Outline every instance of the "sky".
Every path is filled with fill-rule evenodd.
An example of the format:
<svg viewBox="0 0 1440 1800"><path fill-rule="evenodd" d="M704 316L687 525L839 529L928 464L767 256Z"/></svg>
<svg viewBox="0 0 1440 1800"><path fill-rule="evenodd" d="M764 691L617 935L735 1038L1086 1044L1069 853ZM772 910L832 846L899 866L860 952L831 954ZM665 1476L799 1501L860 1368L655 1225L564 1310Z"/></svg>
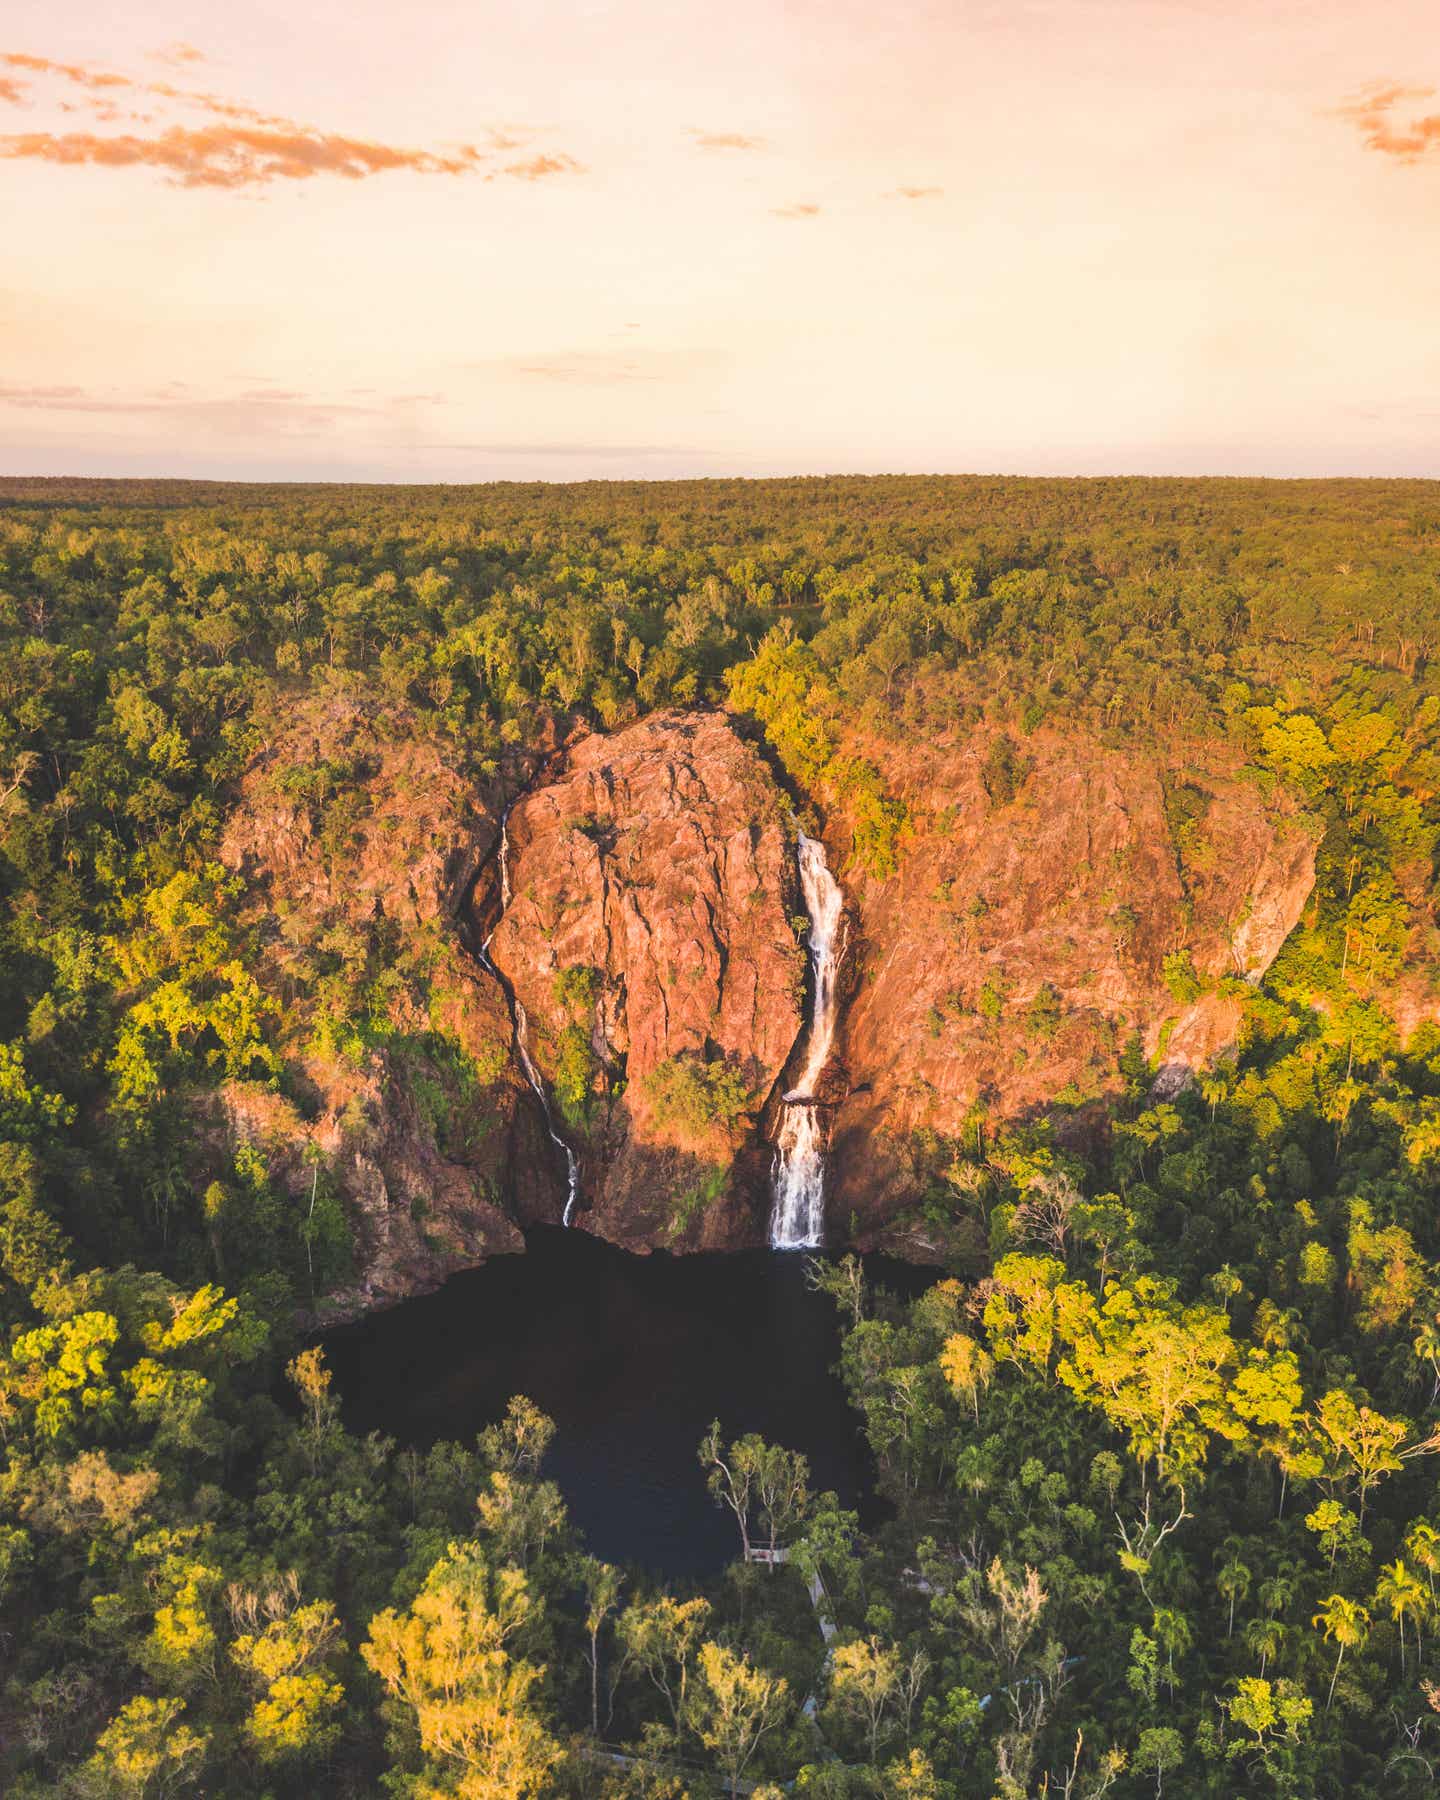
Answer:
<svg viewBox="0 0 1440 1800"><path fill-rule="evenodd" d="M529 0L258 0L228 8L209 0L6 0L0 32L0 472L449 481L866 472L1440 474L1440 37L1433 0Z"/></svg>

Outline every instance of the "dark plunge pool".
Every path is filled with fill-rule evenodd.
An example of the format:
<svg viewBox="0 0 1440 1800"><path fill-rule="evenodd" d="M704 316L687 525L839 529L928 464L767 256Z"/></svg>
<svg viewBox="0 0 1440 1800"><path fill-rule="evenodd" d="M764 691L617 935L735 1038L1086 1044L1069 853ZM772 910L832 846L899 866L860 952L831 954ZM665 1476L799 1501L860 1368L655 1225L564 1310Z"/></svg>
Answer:
<svg viewBox="0 0 1440 1800"><path fill-rule="evenodd" d="M325 1343L348 1425L423 1446L443 1437L471 1441L478 1430L502 1415L509 1396L523 1392L555 1420L558 1431L544 1471L559 1484L589 1549L608 1560L640 1562L667 1574L706 1573L737 1554L734 1524L710 1500L696 1455L699 1442L714 1417L728 1436L753 1431L808 1456L816 1489L835 1489L844 1504L870 1511L870 1467L858 1426L832 1370L840 1348L834 1306L805 1286L803 1256L760 1251L729 1255L631 1257L579 1230L537 1229L528 1234L528 1250L452 1278L440 1291L330 1334ZM902 1264L871 1270L887 1286L918 1292L926 1277Z"/></svg>

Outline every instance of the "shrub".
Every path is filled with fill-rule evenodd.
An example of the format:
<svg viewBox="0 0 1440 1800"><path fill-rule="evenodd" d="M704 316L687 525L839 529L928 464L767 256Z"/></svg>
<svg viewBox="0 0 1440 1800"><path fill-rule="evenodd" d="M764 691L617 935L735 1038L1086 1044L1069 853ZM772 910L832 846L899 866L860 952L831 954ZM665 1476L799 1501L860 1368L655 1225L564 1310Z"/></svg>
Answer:
<svg viewBox="0 0 1440 1800"><path fill-rule="evenodd" d="M587 1027L572 1022L564 1027L558 1038L556 1066L552 1084L554 1094L566 1124L575 1129L585 1128L589 1122L595 1066L595 1060Z"/></svg>
<svg viewBox="0 0 1440 1800"><path fill-rule="evenodd" d="M1163 960L1163 978L1170 993L1177 1003L1187 1005L1198 999L1204 991L1204 986L1188 949L1180 949L1166 955Z"/></svg>
<svg viewBox="0 0 1440 1800"><path fill-rule="evenodd" d="M982 766L982 782L989 797L996 808L1008 805L1015 797L1024 781L1027 772L1009 737L1003 734L993 739Z"/></svg>
<svg viewBox="0 0 1440 1800"><path fill-rule="evenodd" d="M707 1168L695 1184L674 1197L666 1234L672 1242L678 1241L699 1221L711 1204L719 1198L724 1189L728 1171L724 1166Z"/></svg>
<svg viewBox="0 0 1440 1800"><path fill-rule="evenodd" d="M1060 993L1049 981L1041 983L1030 1003L1028 1010L1028 1020L1031 1029L1041 1041L1049 1041L1059 1029L1063 1015L1063 1003Z"/></svg>
<svg viewBox="0 0 1440 1800"><path fill-rule="evenodd" d="M590 1018L598 998L601 985L601 975L597 969L586 965L577 965L556 971L553 980L553 993L557 1006L573 1019Z"/></svg>
<svg viewBox="0 0 1440 1800"><path fill-rule="evenodd" d="M661 1125L676 1125L698 1135L718 1127L729 1131L752 1104L751 1092L738 1065L723 1057L709 1062L697 1055L687 1054L665 1060L643 1079L643 1089Z"/></svg>

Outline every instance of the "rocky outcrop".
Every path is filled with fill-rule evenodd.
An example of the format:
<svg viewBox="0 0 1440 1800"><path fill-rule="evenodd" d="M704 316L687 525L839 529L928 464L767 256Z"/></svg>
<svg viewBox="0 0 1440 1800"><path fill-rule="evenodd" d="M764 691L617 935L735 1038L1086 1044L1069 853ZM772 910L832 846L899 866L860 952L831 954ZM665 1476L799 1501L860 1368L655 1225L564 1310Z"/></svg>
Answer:
<svg viewBox="0 0 1440 1800"><path fill-rule="evenodd" d="M1437 920L1435 890L1429 859L1417 856L1404 862L1396 869L1397 881L1409 909L1410 920L1402 966L1386 998L1402 1042L1408 1042L1420 1028L1440 1023L1440 924Z"/></svg>
<svg viewBox="0 0 1440 1800"><path fill-rule="evenodd" d="M266 744L242 776L223 837L220 856L245 882L247 916L259 942L262 976L284 1003L290 1028L282 1047L285 1097L253 1084L229 1082L203 1105L197 1150L213 1167L245 1144L261 1149L273 1179L302 1204L320 1166L345 1202L355 1236L356 1280L328 1300L326 1318L346 1317L436 1286L452 1271L524 1244L516 1221L558 1217L563 1197L527 1088L511 1057L511 1019L504 992L467 949L460 924L473 887L494 864L503 812L511 794L531 778L546 748L478 775L466 769L461 753L402 706L380 703L363 690L337 689L275 716Z"/></svg>
<svg viewBox="0 0 1440 1800"><path fill-rule="evenodd" d="M406 928L449 918L495 845L503 783L478 783L464 771L453 748L422 727L407 707L378 705L362 694L342 691L313 697L272 721L270 738L242 776L222 841L222 860L263 890L277 923L297 920L301 942L325 926L384 918Z"/></svg>
<svg viewBox="0 0 1440 1800"><path fill-rule="evenodd" d="M221 852L243 881L268 984L287 1004L282 1091L229 1082L201 1106L196 1155L213 1167L245 1143L260 1148L273 1177L302 1203L320 1165L345 1201L356 1231L357 1278L331 1302L340 1317L432 1287L453 1270L523 1245L522 1227L561 1218L565 1173L515 1039L518 1020L556 1127L580 1159L577 1224L629 1248L726 1248L765 1241L779 1094L803 1040L806 954L790 804L763 756L722 712L664 712L609 734L579 733L480 769L407 710L339 689L282 718L239 784ZM851 866L843 802L827 821L829 860L848 894L837 1052L816 1090L831 1131L826 1198L832 1234L899 1243L892 1224L923 1194L926 1156L980 1112L993 1121L1049 1112L1094 1126L1121 1085L1126 1048L1141 1050L1169 1094L1234 1041L1243 986L1263 975L1297 920L1314 881L1314 839L1292 802L1211 754L1160 768L1072 732L1011 739L993 729L943 743L861 746L913 820L895 873L880 881Z"/></svg>
<svg viewBox="0 0 1440 1800"><path fill-rule="evenodd" d="M576 1223L633 1249L662 1245L720 1247L763 1238L767 1157L754 1141L754 1127L800 1033L805 960L793 918L798 909L793 840L783 795L762 759L719 713L668 713L575 745L547 781L516 801L507 823L510 902L494 927L489 954L526 1012L534 1061L569 1109L560 1127L581 1150L582 1200ZM723 1104L739 1094L743 1111Z"/></svg>
<svg viewBox="0 0 1440 1800"><path fill-rule="evenodd" d="M462 1162L445 1153L418 1098L432 1077L418 1067L400 1068L384 1050L366 1057L363 1068L335 1064L316 1088L325 1095L321 1116L309 1121L289 1099L250 1083L226 1082L205 1105L205 1121L212 1135L231 1150L248 1145L263 1155L270 1179L304 1207L320 1169L344 1197L355 1243L355 1277L327 1295L315 1317L332 1324L434 1288L452 1273L497 1254L524 1250L523 1235L500 1200L497 1177L483 1172L473 1139ZM493 1144L488 1160L497 1171L513 1154L517 1138L509 1133L510 1142ZM467 1125L481 1139L495 1124L477 1104Z"/></svg>
<svg viewBox="0 0 1440 1800"><path fill-rule="evenodd" d="M832 1144L831 1217L857 1216L866 1237L917 1196L914 1145L924 1133L958 1135L976 1107L991 1119L1024 1117L1061 1103L1102 1102L1120 1090L1120 1054L1131 1039L1160 1064L1159 1087L1170 1092L1235 1039L1240 1002L1225 988L1259 979L1296 922L1313 884L1315 841L1284 794L1265 794L1238 771L1214 763L1163 770L1079 736L1041 733L1014 744L996 734L908 749L877 756L895 788L908 794L915 826L897 873L887 881L851 880L860 932L842 1044L849 1092L837 1112Z"/></svg>

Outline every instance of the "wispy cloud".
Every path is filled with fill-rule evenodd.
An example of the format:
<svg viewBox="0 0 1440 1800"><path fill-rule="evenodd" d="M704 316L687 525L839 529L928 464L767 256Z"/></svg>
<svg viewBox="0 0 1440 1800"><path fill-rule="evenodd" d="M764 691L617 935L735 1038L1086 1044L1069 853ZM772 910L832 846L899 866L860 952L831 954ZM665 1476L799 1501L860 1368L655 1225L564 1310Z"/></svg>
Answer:
<svg viewBox="0 0 1440 1800"><path fill-rule="evenodd" d="M920 186L902 185L891 191L886 197L903 199L913 201L943 197L944 189L939 186Z"/></svg>
<svg viewBox="0 0 1440 1800"><path fill-rule="evenodd" d="M90 90L141 89L146 85L115 72L90 68L84 65L63 62L27 53L9 52L0 54L0 64L35 75L56 77Z"/></svg>
<svg viewBox="0 0 1440 1800"><path fill-rule="evenodd" d="M323 130L227 97L25 53L0 53L0 67L83 94L83 106L99 124L142 124L152 129L114 132L47 130L0 134L0 160L31 160L72 167L152 167L182 187L234 189L329 176L355 181L398 170L425 175L476 175L533 182L554 176L581 173L584 166L565 152L536 152L504 163L497 158L527 146L513 130L487 132L479 142L435 149L399 145ZM178 107L202 118L156 123L153 111L127 110L119 96L164 113ZM0 101L18 102L28 94L28 83L0 75Z"/></svg>
<svg viewBox="0 0 1440 1800"><path fill-rule="evenodd" d="M497 171L492 171L488 179L496 175L531 182L539 181L557 175L584 172L584 166L567 153L541 153L503 166Z"/></svg>
<svg viewBox="0 0 1440 1800"><path fill-rule="evenodd" d="M785 219L797 220L813 218L820 214L821 208L817 204L805 202L806 203L793 203L786 206L771 209L774 216Z"/></svg>
<svg viewBox="0 0 1440 1800"><path fill-rule="evenodd" d="M1396 110L1434 97L1435 88L1390 82L1372 84L1332 111L1349 122L1360 132L1364 148L1406 163L1415 163L1432 153L1440 153L1440 111L1399 118Z"/></svg>
<svg viewBox="0 0 1440 1800"><path fill-rule="evenodd" d="M524 379L557 384L604 386L662 382L686 377L718 366L724 359L719 351L700 349L662 350L541 352L495 358L474 366Z"/></svg>
<svg viewBox="0 0 1440 1800"><path fill-rule="evenodd" d="M83 410L85 390L73 385L11 384L0 382L0 406L11 406L32 409Z"/></svg>
<svg viewBox="0 0 1440 1800"><path fill-rule="evenodd" d="M0 52L0 66L15 69L34 79L81 90L89 109L109 115L119 93L129 94L138 103L148 105L158 100L184 106L215 117L278 127L293 127L295 121L212 92L182 87L163 81L143 80L115 71L18 52Z"/></svg>
<svg viewBox="0 0 1440 1800"><path fill-rule="evenodd" d="M435 394L396 394L365 405L273 386L207 394L191 392L183 383L132 391L119 388L0 381L0 410L140 419L148 417L174 421L177 428L193 427L214 431L260 431L302 435L325 433L346 425L402 424L420 417L442 397Z"/></svg>
<svg viewBox="0 0 1440 1800"><path fill-rule="evenodd" d="M183 66L208 61L206 54L192 44L177 40L150 53L154 60L174 66Z"/></svg>
<svg viewBox="0 0 1440 1800"><path fill-rule="evenodd" d="M172 127L156 135L33 132L0 136L0 159L33 159L65 166L85 165L107 167L147 166L163 171L181 186L235 189L285 179L308 179L327 174L355 180L398 169L424 174L466 174L480 166L480 154L470 146L450 155L380 144L313 131L217 124L198 128Z"/></svg>
<svg viewBox="0 0 1440 1800"><path fill-rule="evenodd" d="M738 132L713 131L691 128L690 135L698 148L711 151L759 151L768 148L765 138Z"/></svg>
<svg viewBox="0 0 1440 1800"><path fill-rule="evenodd" d="M550 355L524 359L507 359L506 366L510 373L549 382L609 385L659 379L655 374L646 370L636 360L600 353L571 355Z"/></svg>

